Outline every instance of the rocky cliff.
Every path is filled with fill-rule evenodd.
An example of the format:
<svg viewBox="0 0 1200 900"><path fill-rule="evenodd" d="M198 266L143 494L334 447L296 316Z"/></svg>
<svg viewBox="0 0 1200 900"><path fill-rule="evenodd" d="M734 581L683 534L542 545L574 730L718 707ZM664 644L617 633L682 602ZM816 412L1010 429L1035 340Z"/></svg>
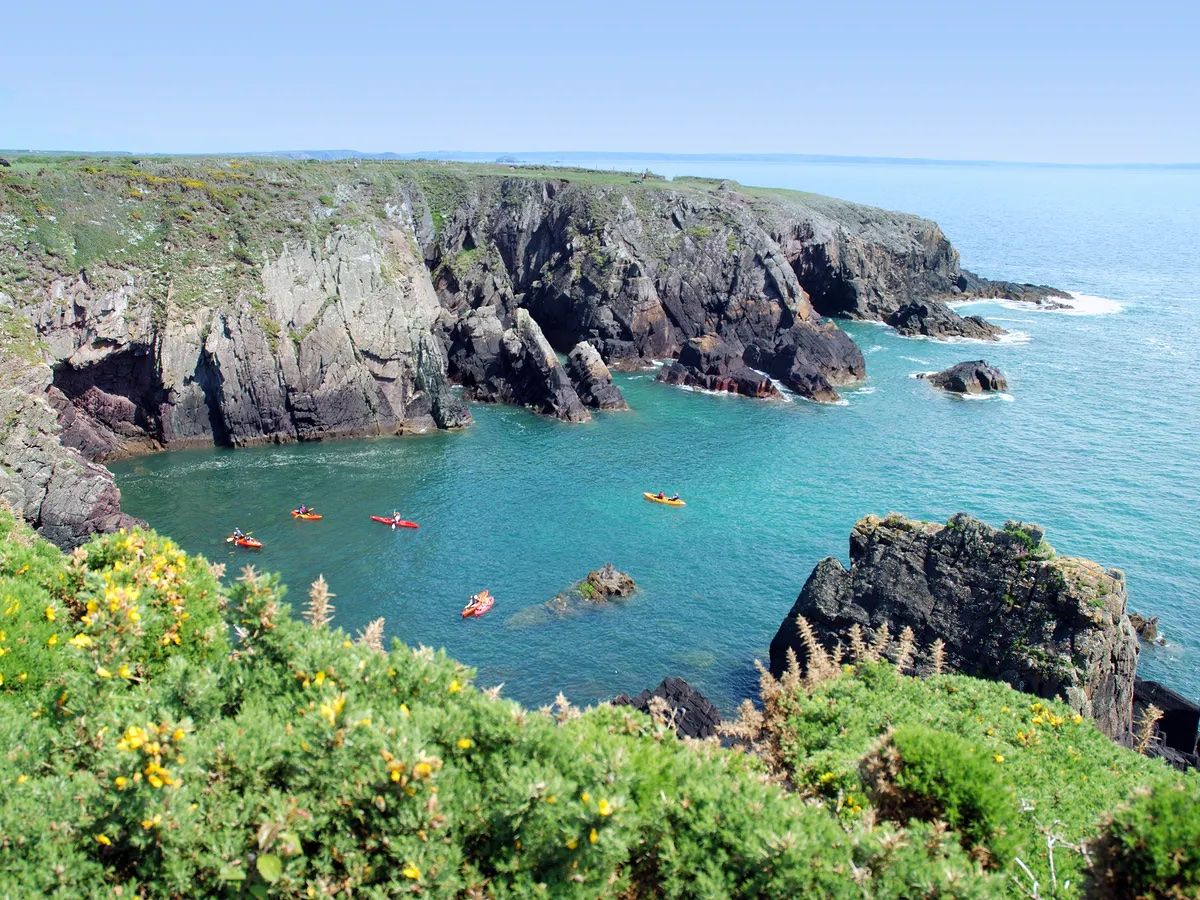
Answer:
<svg viewBox="0 0 1200 900"><path fill-rule="evenodd" d="M894 635L907 625L923 647L944 640L946 666L965 674L1005 681L1015 688L1047 698L1060 697L1114 738L1130 731L1138 642L1126 615L1126 588L1122 573L1082 559L1057 557L1036 526L1012 523L998 530L960 513L942 525L892 516L860 519L851 533L849 571L834 557L817 564L770 645L771 671L782 672L790 648L803 660L805 651L795 621L802 615L829 644L844 638L853 624L872 629L887 623Z"/></svg>
<svg viewBox="0 0 1200 900"><path fill-rule="evenodd" d="M576 171L429 163L25 158L0 171L0 287L16 313L34 326L50 383L31 390L57 414L55 440L92 461L189 444L246 444L455 427L470 420L449 384L458 380L469 399L520 403L573 422L588 419L587 405L612 409L622 404L600 367L626 368L680 355L690 341L712 338L729 351L721 366L764 385L768 376L811 400L836 400L838 387L864 377L863 357L852 341L823 315L882 318L906 301L1001 289L960 270L957 255L933 222L798 193L743 188L723 182ZM556 358L583 342L598 355L565 367ZM681 363L680 383L700 383L715 376Z"/></svg>

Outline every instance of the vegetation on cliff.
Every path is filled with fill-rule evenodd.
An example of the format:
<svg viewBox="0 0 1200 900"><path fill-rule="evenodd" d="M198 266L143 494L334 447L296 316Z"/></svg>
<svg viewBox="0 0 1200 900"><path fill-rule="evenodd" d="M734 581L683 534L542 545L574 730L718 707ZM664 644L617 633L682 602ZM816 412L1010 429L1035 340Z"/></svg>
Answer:
<svg viewBox="0 0 1200 900"><path fill-rule="evenodd" d="M1128 839L1108 841L1122 877L1136 879L1172 866L1179 897L1195 889L1194 869L1165 853L1160 832L1194 834L1197 784L1113 744L1064 709L994 685L957 677L905 678L883 663L864 662L816 686L794 685L779 745L797 792L785 789L758 756L677 740L668 725L626 708L573 709L565 703L534 713L472 686L470 670L429 650L382 649L378 624L355 641L329 625L333 601L324 584L315 585L303 621L290 616L276 578L248 571L226 588L218 571L150 532L109 534L66 556L4 514L0 530L0 893L109 893L114 889L162 896L226 892L296 896L358 892L442 896L579 895L991 896L1029 892L1017 859L1041 879L1041 896L1051 895L1042 824L1080 843L1104 835L1104 815L1142 787L1186 791L1191 803L1163 801L1152 817L1135 807L1118 819ZM879 738L891 727L897 772L949 758L939 778L896 779L899 788L934 799L912 804L912 821L877 816L858 764L881 753ZM1076 894L1086 874L1081 854L1056 855L1059 893ZM981 784L988 790L986 804L969 800Z"/></svg>

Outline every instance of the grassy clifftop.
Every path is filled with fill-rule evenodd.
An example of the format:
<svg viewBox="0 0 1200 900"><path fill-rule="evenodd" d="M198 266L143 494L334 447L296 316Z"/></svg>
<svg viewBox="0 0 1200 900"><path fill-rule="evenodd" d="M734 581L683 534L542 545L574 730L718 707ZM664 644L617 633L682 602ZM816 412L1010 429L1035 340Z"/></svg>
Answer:
<svg viewBox="0 0 1200 900"><path fill-rule="evenodd" d="M1123 873L1150 866L1157 884L1195 892L1197 784L1113 744L1062 707L964 677L901 677L888 663L864 661L814 685L792 684L769 696L772 726L758 722L774 772L756 755L677 741L667 725L624 708L526 710L472 685L470 670L428 649L382 648L377 626L355 640L328 625L334 599L316 585L301 620L290 616L276 578L247 571L228 588L220 572L150 532L120 533L98 539L67 557L3 515L0 525L0 894L144 892L155 896L226 892L286 896L413 893L434 896L1024 896L1037 878L1042 896L1077 896L1102 863ZM1132 806L1125 829L1138 838L1123 856L1116 840L1087 849L1104 831L1105 816L1144 788L1155 788L1153 818ZM1059 836L1052 871L1043 828ZM1173 856L1158 849L1164 838L1184 848Z"/></svg>

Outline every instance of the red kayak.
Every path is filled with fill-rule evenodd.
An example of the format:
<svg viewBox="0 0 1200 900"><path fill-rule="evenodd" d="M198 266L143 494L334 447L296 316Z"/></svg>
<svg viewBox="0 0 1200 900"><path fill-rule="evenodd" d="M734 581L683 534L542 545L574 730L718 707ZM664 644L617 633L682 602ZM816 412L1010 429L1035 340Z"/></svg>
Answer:
<svg viewBox="0 0 1200 900"><path fill-rule="evenodd" d="M487 589L471 597L468 603L461 612L462 618L475 617L480 617L492 609L496 600Z"/></svg>
<svg viewBox="0 0 1200 900"><path fill-rule="evenodd" d="M413 529L419 528L418 524L414 522L397 518L387 517L372 515L371 520L394 527L414 528Z"/></svg>
<svg viewBox="0 0 1200 900"><path fill-rule="evenodd" d="M261 541L248 536L246 537L231 537L227 539L237 546L250 549L262 549L263 545Z"/></svg>

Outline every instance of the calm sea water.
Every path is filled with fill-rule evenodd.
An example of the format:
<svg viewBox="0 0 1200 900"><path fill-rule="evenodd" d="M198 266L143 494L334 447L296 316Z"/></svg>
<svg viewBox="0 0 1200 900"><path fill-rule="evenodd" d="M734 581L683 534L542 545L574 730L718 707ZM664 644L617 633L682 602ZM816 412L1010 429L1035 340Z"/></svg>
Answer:
<svg viewBox="0 0 1200 900"><path fill-rule="evenodd" d="M1200 556L1195 535L1200 503L1200 171L719 159L575 157L569 164L736 178L744 183L799 188L923 214L939 220L971 269L985 276L1046 282L1088 295L1085 315L1038 312L990 304L973 307L1014 333L1015 341L986 347L905 339L876 324L846 325L866 355L869 380L840 407L713 396L655 384L652 373L617 376L633 410L580 426L562 425L513 408L475 406L477 424L465 433L242 450L183 451L114 464L127 510L211 559L280 571L297 602L316 575L323 573L336 593L337 622L353 631L384 615L389 636L445 649L520 701L540 705L561 690L575 703L654 685L667 673L685 676L727 709L754 690L754 668L815 562L830 554L845 559L849 529L863 514L893 511L941 520L960 510L999 524L1009 517L1039 522L1059 552L1086 556L1128 572L1131 608L1162 617L1169 645L1142 651L1143 673L1200 696ZM1009 375L1009 397L964 402L939 395L911 375L983 355ZM544 608L546 601L607 560L634 575L642 590L626 604L555 614ZM457 613L469 595L487 586L499 600L483 620L463 622ZM267 545L260 554L232 553L221 540L235 524L254 531ZM678 511L642 501L643 489L680 491L690 503ZM420 531L391 530L366 518L395 509L421 523ZM298 524L287 513L298 502L314 504L327 518Z"/></svg>

